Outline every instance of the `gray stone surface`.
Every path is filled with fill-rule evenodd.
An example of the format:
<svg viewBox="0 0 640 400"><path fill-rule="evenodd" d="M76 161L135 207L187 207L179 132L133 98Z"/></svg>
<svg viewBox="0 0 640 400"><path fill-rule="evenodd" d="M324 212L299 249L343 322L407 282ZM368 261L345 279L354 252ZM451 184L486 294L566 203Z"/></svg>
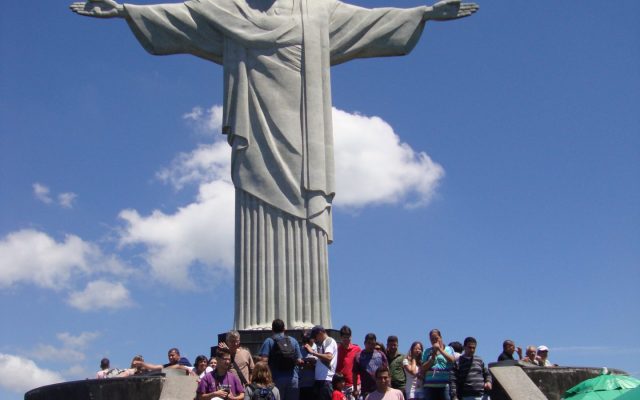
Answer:
<svg viewBox="0 0 640 400"><path fill-rule="evenodd" d="M45 386L34 389L25 394L25 400L129 400L133 399L140 400L159 400L165 380L165 377L155 376L153 377L141 377L117 378L96 380L92 379L88 380L68 382Z"/></svg>
<svg viewBox="0 0 640 400"><path fill-rule="evenodd" d="M497 386L496 391L501 388L506 396L505 399L518 400L545 400L547 398L522 369L520 366L512 365L498 366L490 367L490 371L494 379L494 386ZM497 392L494 396L492 392L491 398L497 400L502 398Z"/></svg>
<svg viewBox="0 0 640 400"><path fill-rule="evenodd" d="M198 385L196 376L183 375L181 376L167 376L163 386L159 400L193 400Z"/></svg>
<svg viewBox="0 0 640 400"><path fill-rule="evenodd" d="M549 400L560 400L565 391L583 381L597 376L601 374L603 368L567 367L523 367L523 370L529 377L540 389ZM609 371L613 374L628 375L624 371L610 368Z"/></svg>
<svg viewBox="0 0 640 400"><path fill-rule="evenodd" d="M45 386L30 391L25 394L25 400L150 400L194 400L197 383L195 376L177 375L163 376L156 376L101 379L89 379L82 381L68 382Z"/></svg>
<svg viewBox="0 0 640 400"><path fill-rule="evenodd" d="M432 6L421 6L409 9L391 8L365 9L335 0L203 0L174 4L142 5L122 5L110 0L91 0L71 4L71 10L81 15L102 18L125 18L136 37L147 51L156 55L188 53L223 65L225 79L223 129L232 148L232 178L237 194L236 210L235 305L234 330L268 329L273 318L281 318L290 329L308 327L320 323L331 328L327 246L332 240L331 204L335 193L330 75L330 66L360 58L406 55L416 45L427 20L445 21L469 16L479 9L475 3L463 4L455 0L443 0Z"/></svg>
<svg viewBox="0 0 640 400"><path fill-rule="evenodd" d="M536 386L545 398L552 400L560 400L563 394L566 390L587 379L592 378L601 374L603 368L575 367L566 366L554 367L542 367L534 366L516 361L502 361L504 362L490 363L488 366L494 378L494 383L491 395L491 400L507 400L516 398L511 396L522 396L523 394L519 388L515 387L515 390L510 390L511 386L519 386L516 382L521 380L524 382L522 375L524 374L532 384ZM629 375L622 370L609 368L609 372L613 374ZM530 387L530 383L523 383L526 387ZM516 372L520 369L523 374Z"/></svg>

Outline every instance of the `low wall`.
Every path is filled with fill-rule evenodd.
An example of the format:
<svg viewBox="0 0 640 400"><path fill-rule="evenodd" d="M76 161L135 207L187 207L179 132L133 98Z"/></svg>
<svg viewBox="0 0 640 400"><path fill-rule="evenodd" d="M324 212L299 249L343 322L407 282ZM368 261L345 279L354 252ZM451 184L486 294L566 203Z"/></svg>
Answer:
<svg viewBox="0 0 640 400"><path fill-rule="evenodd" d="M583 381L597 376L602 373L602 368L584 367L570 367L566 366L552 367L539 367L521 363L517 361L506 361L498 363L489 363L488 368L511 366L521 368L528 378L537 386L547 399L552 400L560 400L565 391ZM519 400L510 396L502 385L494 379L493 389L491 395L491 400ZM628 375L626 372L618 369L608 369L610 374Z"/></svg>
<svg viewBox="0 0 640 400"><path fill-rule="evenodd" d="M570 388L585 380L596 377L602 373L602 368L578 367L567 367L563 366L557 367L528 367L524 366L523 370L527 375L540 389L549 400L560 400L563 394ZM609 369L610 374L623 375L629 375L625 372L617 369Z"/></svg>
<svg viewBox="0 0 640 400"><path fill-rule="evenodd" d="M92 379L60 383L37 388L25 393L25 400L178 400L193 400L195 393L196 384L194 377L159 374L152 376L137 376L124 378ZM585 380L601 374L602 368L564 367L542 367L524 366L515 361L504 363L491 363L488 367L503 366L509 366L521 368L526 375L520 379L528 379L537 386L549 400L560 400L563 393L568 389ZM492 400L521 400L509 396L508 392L494 379L494 388L491 394ZM610 373L626 375L624 371L610 368Z"/></svg>
<svg viewBox="0 0 640 400"><path fill-rule="evenodd" d="M152 377L134 377L102 379L89 379L81 381L73 381L44 386L31 390L25 394L25 400L55 400L59 399L72 400L128 400L132 399L143 400L158 400L161 394L163 385L166 378L162 376L154 376Z"/></svg>

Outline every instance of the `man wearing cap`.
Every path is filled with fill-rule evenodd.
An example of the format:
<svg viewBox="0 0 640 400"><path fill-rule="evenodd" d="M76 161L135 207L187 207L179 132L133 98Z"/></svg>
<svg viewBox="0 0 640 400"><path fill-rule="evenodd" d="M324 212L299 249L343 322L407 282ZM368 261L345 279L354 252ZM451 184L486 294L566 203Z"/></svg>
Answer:
<svg viewBox="0 0 640 400"><path fill-rule="evenodd" d="M505 340L503 343L503 351L498 358L498 362L502 361L515 360L513 355L516 351L519 359L522 359L522 347L516 347L513 340Z"/></svg>
<svg viewBox="0 0 640 400"><path fill-rule="evenodd" d="M311 331L311 336L314 340L316 345L316 351L309 344L305 344L305 348L309 354L317 358L315 369L315 394L316 400L332 400L332 379L335 374L337 365L338 349L336 341L327 334L323 326L317 325Z"/></svg>
<svg viewBox="0 0 640 400"><path fill-rule="evenodd" d="M542 345L537 348L537 354L536 359L538 360L538 364L541 366L546 367L550 367L555 366L548 359L548 354L549 350L547 346L543 345Z"/></svg>

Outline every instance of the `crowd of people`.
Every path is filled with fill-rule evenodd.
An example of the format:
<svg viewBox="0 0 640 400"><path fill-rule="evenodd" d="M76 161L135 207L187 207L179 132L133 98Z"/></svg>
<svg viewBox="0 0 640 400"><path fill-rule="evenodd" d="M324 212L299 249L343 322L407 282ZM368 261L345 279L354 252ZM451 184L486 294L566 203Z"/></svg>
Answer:
<svg viewBox="0 0 640 400"><path fill-rule="evenodd" d="M352 330L345 325L339 331L340 343L333 339L322 326L316 326L304 334L301 345L297 340L285 334L285 323L277 318L272 324L272 335L265 340L256 356L252 356L248 350L240 346L240 334L236 331L228 332L225 342L220 342L213 357L197 356L193 365L175 348L168 350L168 364L150 364L140 355L134 356L129 369L110 368L108 359L102 359L96 378L125 377L159 372L165 369L175 369L196 377L198 384L195 396L198 400L403 400L473 400L487 399L492 389L492 377L482 358L476 355L477 341L474 337L466 337L462 343L452 342L446 345L439 329L429 331L429 348L419 341L412 343L406 354L400 353L398 337L392 335L387 338L386 346L379 342L375 334L369 333L365 336L363 348L352 342ZM502 353L497 357L497 361L519 361L522 366L554 367L548 358L549 349L545 346L528 346L525 353L511 340L504 340Z"/></svg>

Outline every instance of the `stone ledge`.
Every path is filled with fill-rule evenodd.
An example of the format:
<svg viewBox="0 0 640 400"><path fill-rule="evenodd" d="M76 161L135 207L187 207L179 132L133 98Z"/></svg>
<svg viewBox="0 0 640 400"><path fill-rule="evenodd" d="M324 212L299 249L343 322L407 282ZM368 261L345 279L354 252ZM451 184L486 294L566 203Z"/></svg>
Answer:
<svg viewBox="0 0 640 400"><path fill-rule="evenodd" d="M522 363L518 361L505 361L496 363L489 363L488 367L492 373L495 368L506 367L518 367L525 373L527 378L542 392L547 399L554 400L560 400L565 391L583 381L597 376L602 373L602 368L586 367L561 366L555 367L540 367ZM513 397L509 395L508 391L497 381L494 373L494 383L491 395L491 400L515 400L526 399L530 398L526 396L519 396ZM628 375L626 372L618 369L608 368L610 374ZM528 382L523 382L524 386Z"/></svg>
<svg viewBox="0 0 640 400"><path fill-rule="evenodd" d="M94 379L66 382L40 387L25 393L25 400L150 400L193 400L197 384L195 377L185 376L164 376L164 374L139 376L122 378Z"/></svg>

